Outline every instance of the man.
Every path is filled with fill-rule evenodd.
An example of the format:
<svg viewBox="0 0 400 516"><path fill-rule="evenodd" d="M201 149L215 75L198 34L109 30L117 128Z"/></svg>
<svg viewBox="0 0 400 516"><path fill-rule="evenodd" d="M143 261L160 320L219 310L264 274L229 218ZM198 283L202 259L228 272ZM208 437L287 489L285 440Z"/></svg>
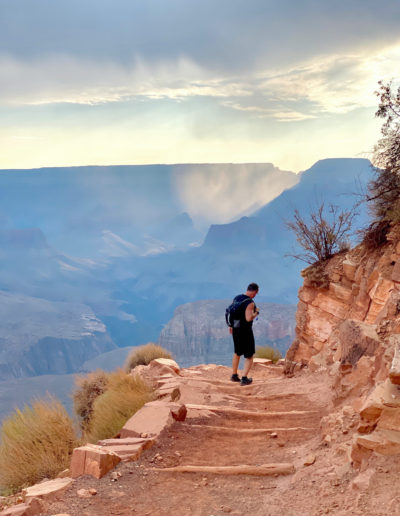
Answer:
<svg viewBox="0 0 400 516"><path fill-rule="evenodd" d="M245 294L240 294L234 298L234 302L240 303L239 319L239 323L228 329L233 336L234 348L234 353L232 361L232 372L231 381L236 382L240 382L241 386L251 385L252 379L247 376L253 363L253 356L255 352L255 342L252 328L253 320L258 316L259 312L253 300L258 292L259 288L256 283L250 283ZM241 355L244 355L245 361L241 380L237 373Z"/></svg>

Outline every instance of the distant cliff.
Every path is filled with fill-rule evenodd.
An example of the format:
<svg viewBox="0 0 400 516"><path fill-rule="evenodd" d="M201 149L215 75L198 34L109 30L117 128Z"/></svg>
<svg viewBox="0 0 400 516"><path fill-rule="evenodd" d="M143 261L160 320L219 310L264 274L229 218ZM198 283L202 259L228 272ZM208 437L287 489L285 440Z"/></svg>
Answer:
<svg viewBox="0 0 400 516"><path fill-rule="evenodd" d="M89 307L81 303L58 302L0 291L0 381L11 378L53 374L65 374L78 372L84 362L117 347L107 333L105 325L97 318Z"/></svg>
<svg viewBox="0 0 400 516"><path fill-rule="evenodd" d="M228 331L224 316L226 307L230 304L231 300L204 300L182 305L176 308L173 318L169 322L162 331L159 338L159 344L173 352L177 359L186 363L192 362L196 364L200 360L207 362L220 361L230 361L233 350L231 337ZM269 345L278 349L284 354L294 335L295 319L295 305L282 305L267 303L256 303L260 310L260 317L253 323L256 345Z"/></svg>

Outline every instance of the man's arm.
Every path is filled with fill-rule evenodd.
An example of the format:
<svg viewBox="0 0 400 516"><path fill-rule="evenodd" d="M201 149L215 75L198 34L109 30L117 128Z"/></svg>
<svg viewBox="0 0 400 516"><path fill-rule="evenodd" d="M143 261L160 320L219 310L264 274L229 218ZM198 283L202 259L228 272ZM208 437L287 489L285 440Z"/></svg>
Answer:
<svg viewBox="0 0 400 516"><path fill-rule="evenodd" d="M259 313L257 309L255 312L255 304L256 303L252 302L246 307L245 315L246 321L249 322L253 321L258 315Z"/></svg>

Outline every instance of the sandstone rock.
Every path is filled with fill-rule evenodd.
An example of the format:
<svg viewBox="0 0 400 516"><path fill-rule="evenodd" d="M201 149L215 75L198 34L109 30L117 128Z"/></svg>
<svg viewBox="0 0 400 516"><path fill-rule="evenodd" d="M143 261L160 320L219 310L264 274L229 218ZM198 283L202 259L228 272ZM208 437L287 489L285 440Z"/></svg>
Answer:
<svg viewBox="0 0 400 516"><path fill-rule="evenodd" d="M400 385L400 334L391 336L390 342L393 347L394 346L395 351L391 366L389 373L389 377L391 382L396 385Z"/></svg>
<svg viewBox="0 0 400 516"><path fill-rule="evenodd" d="M177 374L179 374L180 370L179 366L174 360L165 358L157 358L150 362L150 367L152 367L165 366L170 368Z"/></svg>
<svg viewBox="0 0 400 516"><path fill-rule="evenodd" d="M26 500L34 498L46 499L47 500L57 498L57 496L67 489L73 482L72 478L61 478L39 483L27 488L22 491L25 496Z"/></svg>
<svg viewBox="0 0 400 516"><path fill-rule="evenodd" d="M400 454L400 432L393 431L389 430L379 429L381 430L376 430L371 434L363 436L358 436L356 439L356 444L359 446L378 453L384 455L395 455Z"/></svg>
<svg viewBox="0 0 400 516"><path fill-rule="evenodd" d="M349 305L332 297L328 293L320 292L316 297L312 303L313 306L318 308L323 311L339 319L344 319L348 315L349 309Z"/></svg>
<svg viewBox="0 0 400 516"><path fill-rule="evenodd" d="M184 404L174 403L170 403L169 405L173 419L177 421L183 421L186 419L187 413L187 409L185 405Z"/></svg>
<svg viewBox="0 0 400 516"><path fill-rule="evenodd" d="M91 498L92 496L89 490L87 489L82 488L82 489L77 490L77 494L79 498Z"/></svg>
<svg viewBox="0 0 400 516"><path fill-rule="evenodd" d="M146 404L127 421L121 431L121 438L132 437L139 437L143 432L150 436L158 437L162 431L173 423L174 419L171 413L171 410L167 403L163 403L157 402L150 402Z"/></svg>
<svg viewBox="0 0 400 516"><path fill-rule="evenodd" d="M376 328L359 321L349 320L344 320L338 327L339 335L339 339L341 343L342 350L341 363L344 364L346 363L354 366L363 355L367 355L372 356L382 342L376 332Z"/></svg>
<svg viewBox="0 0 400 516"><path fill-rule="evenodd" d="M378 429L394 430L400 432L400 408L384 407L380 416L377 426Z"/></svg>
<svg viewBox="0 0 400 516"><path fill-rule="evenodd" d="M73 479L83 475L87 474L97 478L101 478L109 471L115 467L121 460L117 454L100 446L91 444L87 444L87 445L74 449L70 467Z"/></svg>
<svg viewBox="0 0 400 516"><path fill-rule="evenodd" d="M341 285L336 283L330 283L329 289L329 293L334 297L339 300L342 301L348 305L351 300L353 296L352 290Z"/></svg>
<svg viewBox="0 0 400 516"><path fill-rule="evenodd" d="M358 265L354 262L349 259L345 259L342 264L344 274L346 278L352 281L354 280L356 273L356 272Z"/></svg>
<svg viewBox="0 0 400 516"><path fill-rule="evenodd" d="M375 472L375 470L371 468L369 468L364 471L356 476L351 483L351 488L357 490L366 491L370 488L371 479Z"/></svg>
<svg viewBox="0 0 400 516"><path fill-rule="evenodd" d="M43 510L43 505L41 501L37 498L33 498L28 502L9 507L0 512L0 516L35 516L40 514Z"/></svg>
<svg viewBox="0 0 400 516"><path fill-rule="evenodd" d="M316 459L316 456L313 454L309 454L311 455L308 455L303 464L306 466L309 466L315 463Z"/></svg>
<svg viewBox="0 0 400 516"><path fill-rule="evenodd" d="M64 478L71 477L71 473L69 469L66 469L64 470L57 475L57 478Z"/></svg>
<svg viewBox="0 0 400 516"><path fill-rule="evenodd" d="M360 416L363 421L370 424L370 426L376 424L385 406L389 407L400 408L400 390L387 379L387 380L376 385L374 389L365 401L360 411Z"/></svg>

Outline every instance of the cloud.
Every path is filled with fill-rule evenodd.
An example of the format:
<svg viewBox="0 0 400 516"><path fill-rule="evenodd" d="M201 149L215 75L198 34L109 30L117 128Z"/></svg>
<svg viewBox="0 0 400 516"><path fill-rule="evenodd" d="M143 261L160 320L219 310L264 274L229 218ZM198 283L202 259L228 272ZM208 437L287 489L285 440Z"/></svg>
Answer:
<svg viewBox="0 0 400 516"><path fill-rule="evenodd" d="M247 164L237 165L233 168L229 164L209 165L203 165L199 167L195 165L186 165L183 169L177 166L174 171L173 179L183 207L190 215L197 224L225 223L244 215L254 212L258 207L262 206L280 194L284 189L294 185L298 180L297 176L289 172L282 171L272 165L273 164Z"/></svg>

